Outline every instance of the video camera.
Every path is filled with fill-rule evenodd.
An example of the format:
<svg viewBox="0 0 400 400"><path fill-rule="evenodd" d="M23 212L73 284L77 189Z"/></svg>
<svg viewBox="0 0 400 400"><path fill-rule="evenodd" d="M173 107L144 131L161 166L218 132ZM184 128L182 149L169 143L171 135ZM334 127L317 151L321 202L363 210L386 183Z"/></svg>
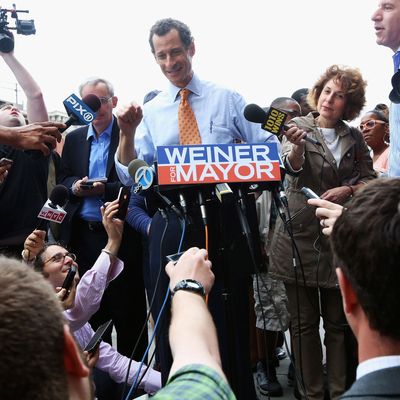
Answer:
<svg viewBox="0 0 400 400"><path fill-rule="evenodd" d="M14 40L13 35L10 30L16 30L18 34L27 35L31 35L37 33L34 24L34 20L22 20L18 19L18 13L29 13L29 10L17 10L15 4L13 4L13 9L5 9L0 6L0 51L6 53L11 52L14 48ZM15 19L15 27L8 27L7 15L10 12L11 17Z"/></svg>

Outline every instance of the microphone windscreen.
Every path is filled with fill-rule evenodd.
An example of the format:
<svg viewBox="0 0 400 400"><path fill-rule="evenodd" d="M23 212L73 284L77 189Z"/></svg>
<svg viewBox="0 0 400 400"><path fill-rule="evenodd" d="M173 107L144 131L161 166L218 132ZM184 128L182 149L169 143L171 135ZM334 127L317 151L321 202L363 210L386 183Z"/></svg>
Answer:
<svg viewBox="0 0 400 400"><path fill-rule="evenodd" d="M68 199L68 189L63 185L56 185L51 192L49 198L52 204L53 204L57 205L61 207L65 204Z"/></svg>
<svg viewBox="0 0 400 400"><path fill-rule="evenodd" d="M94 94L89 94L82 98L82 100L93 112L97 112L100 108L101 106L101 102L99 98L99 97Z"/></svg>
<svg viewBox="0 0 400 400"><path fill-rule="evenodd" d="M140 168L149 165L143 160L139 159L135 159L131 161L128 166L128 171L130 176L134 181L135 179L136 171Z"/></svg>
<svg viewBox="0 0 400 400"><path fill-rule="evenodd" d="M248 104L244 109L244 116L248 121L258 123L263 123L267 117L267 113L259 106L255 104Z"/></svg>

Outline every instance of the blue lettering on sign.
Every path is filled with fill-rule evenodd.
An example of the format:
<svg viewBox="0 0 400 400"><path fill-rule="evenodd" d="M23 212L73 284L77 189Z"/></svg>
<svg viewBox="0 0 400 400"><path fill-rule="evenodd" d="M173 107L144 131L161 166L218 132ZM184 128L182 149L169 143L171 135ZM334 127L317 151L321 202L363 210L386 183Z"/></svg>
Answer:
<svg viewBox="0 0 400 400"><path fill-rule="evenodd" d="M270 143L244 144L195 145L181 146L157 146L157 159L159 165L190 164L217 163L238 163L261 162L268 162L280 160L277 143L274 142Z"/></svg>

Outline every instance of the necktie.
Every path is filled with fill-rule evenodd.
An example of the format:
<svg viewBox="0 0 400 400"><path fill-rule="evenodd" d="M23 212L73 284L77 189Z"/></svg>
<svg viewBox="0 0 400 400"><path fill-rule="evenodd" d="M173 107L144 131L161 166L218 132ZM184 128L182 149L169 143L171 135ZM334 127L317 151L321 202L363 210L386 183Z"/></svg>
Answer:
<svg viewBox="0 0 400 400"><path fill-rule="evenodd" d="M179 137L181 145L196 144L201 144L201 139L197 123L195 116L188 100L189 90L185 88L180 90L181 101L179 105L178 111L178 115Z"/></svg>
<svg viewBox="0 0 400 400"><path fill-rule="evenodd" d="M400 51L397 51L393 56L394 68L394 69L395 74L398 70L400 65Z"/></svg>

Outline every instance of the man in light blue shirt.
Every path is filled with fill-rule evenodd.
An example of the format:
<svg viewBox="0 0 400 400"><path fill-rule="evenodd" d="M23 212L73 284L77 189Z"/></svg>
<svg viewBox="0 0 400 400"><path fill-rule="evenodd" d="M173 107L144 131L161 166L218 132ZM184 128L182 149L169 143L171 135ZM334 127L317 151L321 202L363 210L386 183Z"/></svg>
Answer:
<svg viewBox="0 0 400 400"><path fill-rule="evenodd" d="M63 149L60 180L70 191L70 198L66 210L68 215L62 225L61 238L77 256L81 276L92 266L107 242L107 234L101 222L100 206L116 199L122 185L115 170L114 156L119 142L119 128L113 111L117 104L118 99L114 94L113 86L106 80L99 78L92 78L81 85L79 94L83 97L92 93L100 99L101 105L94 121L88 126L78 128L67 135ZM100 309L91 320L91 324L94 329L107 320L113 319L117 334L117 347L119 352L126 356L130 356L146 317L146 306L142 267L142 249L140 235L127 225L124 230L123 239L118 256L125 264L124 270L108 287L103 297ZM135 358L141 358L147 346L147 339L142 336L135 354ZM91 186L87 186L87 178L107 178L106 183L98 181Z"/></svg>
<svg viewBox="0 0 400 400"><path fill-rule="evenodd" d="M394 70L395 74L399 70L400 54L400 0L380 0L377 9L373 14L371 18L374 22L374 26L377 39L377 44L388 47L394 51ZM390 111L390 140L389 169L388 174L392 177L400 177L400 104L392 103Z"/></svg>
<svg viewBox="0 0 400 400"><path fill-rule="evenodd" d="M121 180L127 182L130 178L126 167L133 158L141 158L151 165L155 160L156 146L179 144L178 111L180 100L179 90L186 87L192 92L189 96L189 101L196 118L202 142L212 144L231 143L238 141L253 143L272 141L277 142L276 137L262 130L260 125L249 122L243 117L243 110L246 104L242 96L236 92L207 81L200 80L198 76L194 74L192 67L192 58L195 53L195 44L188 27L180 21L165 19L155 24L150 34L150 45L156 61L169 82L166 90L161 92L152 100L144 105L143 121L141 108L137 104L133 103L119 110L117 114L120 128L120 143L116 156L117 171Z"/></svg>
<svg viewBox="0 0 400 400"><path fill-rule="evenodd" d="M132 159L141 158L151 165L155 160L157 145L179 145L178 109L181 101L180 90L186 87L189 91L188 101L195 116L202 144L225 144L237 142L256 143L270 141L278 142L276 137L262 130L260 125L249 122L243 117L243 111L246 104L242 96L234 91L200 79L192 70L192 59L195 54L195 44L189 28L182 22L168 18L155 23L150 32L149 42L153 55L162 72L168 80L168 87L144 106L142 119L142 109L134 102L117 112L120 129L120 143L115 160L119 177L125 184L131 180L126 167ZM233 250L223 257L219 248L223 234L221 227L219 209L214 201L207 204L210 238L210 257L216 266L216 283L209 299L209 305L217 326L224 368L229 372L229 379L234 382L234 391L238 398L255 398L253 379L250 366L248 328L248 293L251 266L250 257L241 233L235 209L231 210L229 230L237 235L232 241L236 241ZM165 255L177 252L179 247L180 224L175 215L170 214L167 227L160 213L156 213L151 224L149 237L150 270L153 286L157 286L152 311L154 319L159 315L169 277L160 269L160 264L165 264ZM199 211L199 206L193 192L185 192L188 211L192 222L186 231L182 249L195 245L204 248L204 230ZM164 329L158 332L157 345L164 383L172 361L168 349L167 324L164 323ZM223 268L232 270L228 287L230 305L228 313L223 312L222 288L226 283ZM165 226L167 229L165 236L161 236ZM173 199L174 193L168 195Z"/></svg>

